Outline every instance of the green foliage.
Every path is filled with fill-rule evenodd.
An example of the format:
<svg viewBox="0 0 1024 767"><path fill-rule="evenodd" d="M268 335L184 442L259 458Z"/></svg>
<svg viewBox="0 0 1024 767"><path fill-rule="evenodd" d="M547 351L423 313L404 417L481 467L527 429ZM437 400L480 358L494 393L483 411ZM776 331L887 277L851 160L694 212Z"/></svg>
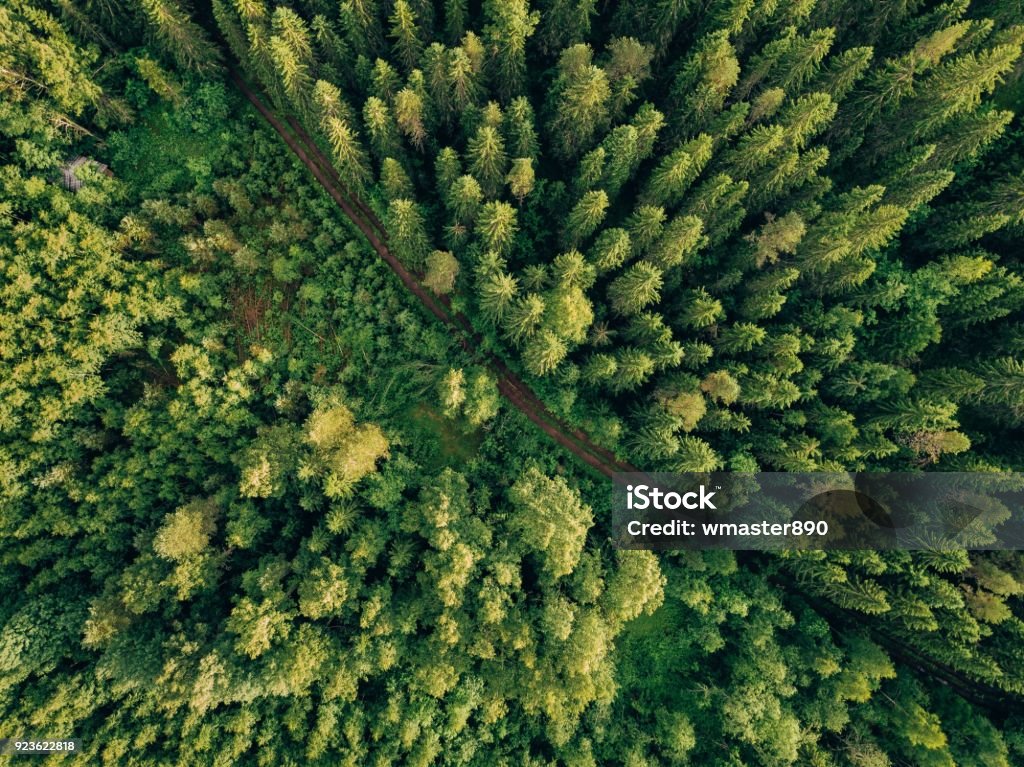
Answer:
<svg viewBox="0 0 1024 767"><path fill-rule="evenodd" d="M578 427L645 471L1020 470L1024 393L1021 257L1020 11L1012 4L625 0L610 10L587 0L297 3L217 0L195 12L173 0L108 3L12 0L0 8L0 559L0 718L10 732L81 737L84 764L535 765L1012 765L1024 758L1016 707L1024 694L1024 569L1016 552L616 552L609 543L607 490L518 412L524 400L506 366L542 395L549 410L532 414L570 440ZM260 119L222 79L228 61L288 119L301 123L392 251L472 334L468 350L417 303ZM81 155L75 192L61 185L63 165Z"/></svg>

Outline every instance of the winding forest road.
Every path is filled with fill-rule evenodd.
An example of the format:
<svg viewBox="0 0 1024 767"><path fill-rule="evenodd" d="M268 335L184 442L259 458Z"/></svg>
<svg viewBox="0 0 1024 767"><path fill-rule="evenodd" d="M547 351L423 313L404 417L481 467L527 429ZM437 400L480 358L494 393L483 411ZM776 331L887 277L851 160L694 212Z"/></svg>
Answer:
<svg viewBox="0 0 1024 767"><path fill-rule="evenodd" d="M231 71L233 83L281 137L289 148L309 170L346 216L360 231L381 258L420 301L430 313L456 331L459 341L466 351L483 357L497 380L499 392L550 438L607 477L616 472L636 472L640 470L620 460L610 451L598 445L582 430L567 424L552 413L529 387L493 354L479 352L480 338L464 314L453 311L448 297L437 297L423 286L419 278L403 265L387 246L388 235L381 221L367 205L346 189L332 164L301 125L292 118L282 122L246 83L236 71Z"/></svg>

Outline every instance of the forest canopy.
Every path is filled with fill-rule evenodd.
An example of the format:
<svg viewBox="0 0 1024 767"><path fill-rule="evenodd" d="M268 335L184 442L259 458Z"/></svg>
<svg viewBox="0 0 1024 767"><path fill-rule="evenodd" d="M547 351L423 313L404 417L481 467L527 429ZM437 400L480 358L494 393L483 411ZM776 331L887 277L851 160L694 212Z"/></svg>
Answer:
<svg viewBox="0 0 1024 767"><path fill-rule="evenodd" d="M618 552L610 541L607 473L630 466L655 471L979 471L1024 472L1024 58L1024 12L1015 0L482 0L194 0L10 0L0 7L0 678L0 738L79 738L82 751L46 757L53 763L111 765L366 765L984 767L1024 764L1024 559L1019 552Z"/></svg>

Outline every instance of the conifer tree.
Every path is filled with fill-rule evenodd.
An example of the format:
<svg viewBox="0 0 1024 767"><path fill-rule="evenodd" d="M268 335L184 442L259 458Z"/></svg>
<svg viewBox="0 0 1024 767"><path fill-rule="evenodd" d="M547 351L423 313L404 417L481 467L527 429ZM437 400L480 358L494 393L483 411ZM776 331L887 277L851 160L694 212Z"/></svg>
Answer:
<svg viewBox="0 0 1024 767"><path fill-rule="evenodd" d="M675 434L677 421L659 407L651 407L633 414L632 425L626 445L631 454L646 461L667 459L678 451L678 441Z"/></svg>
<svg viewBox="0 0 1024 767"><path fill-rule="evenodd" d="M646 185L642 198L647 204L673 207L677 204L689 186L699 174L711 156L712 148L711 138L704 133L693 140L683 144L673 152L665 156L651 174Z"/></svg>
<svg viewBox="0 0 1024 767"><path fill-rule="evenodd" d="M608 76L612 93L610 110L613 118L620 118L637 98L637 89L651 76L650 63L654 53L652 46L644 44L632 37L616 37L611 40L607 47L606 61L602 66Z"/></svg>
<svg viewBox="0 0 1024 767"><path fill-rule="evenodd" d="M722 109L729 94L738 81L740 66L727 32L722 31L708 35L699 41L693 53L688 56L673 83L670 93L671 102L677 107L671 111L673 133L680 137L684 132L705 130Z"/></svg>
<svg viewBox="0 0 1024 767"><path fill-rule="evenodd" d="M309 115L313 84L312 78L313 56L312 43L307 25L303 19L288 8L281 7L272 12L272 34L269 40L269 51L288 100L298 112L304 116Z"/></svg>
<svg viewBox="0 0 1024 767"><path fill-rule="evenodd" d="M506 111L505 128L509 152L514 156L536 159L538 152L538 141L535 126L535 121L533 109L529 101L524 97L514 98Z"/></svg>
<svg viewBox="0 0 1024 767"><path fill-rule="evenodd" d="M938 127L954 116L978 105L982 96L992 90L1021 56L1020 42L1016 44L999 45L978 55L971 53L960 56L944 64L922 84L921 91L906 107L907 111L914 110L915 116L913 134L919 136L930 136Z"/></svg>
<svg viewBox="0 0 1024 767"><path fill-rule="evenodd" d="M422 268L430 251L429 242L422 213L413 201L405 199L400 199L390 202L387 219L391 243L397 257L410 268L417 270Z"/></svg>
<svg viewBox="0 0 1024 767"><path fill-rule="evenodd" d="M350 85L355 84L355 72L352 63L355 58L351 47L342 35L337 31L333 22L322 14L318 14L312 20L310 26L317 53L316 58L323 62L323 72L335 81Z"/></svg>
<svg viewBox="0 0 1024 767"><path fill-rule="evenodd" d="M372 178L368 157L360 142L358 135L351 126L353 120L351 110L343 101L337 88L321 79L314 86L313 97L320 114L320 125L330 144L335 164L342 181L349 189L358 194L363 194Z"/></svg>
<svg viewBox="0 0 1024 767"><path fill-rule="evenodd" d="M228 0L212 0L211 9L218 28L223 35L232 54L246 70L253 66L249 58L249 43L245 28L244 22Z"/></svg>
<svg viewBox="0 0 1024 767"><path fill-rule="evenodd" d="M532 264L523 269L523 284L528 290L537 291L544 290L548 284L550 275L547 264Z"/></svg>
<svg viewBox="0 0 1024 767"><path fill-rule="evenodd" d="M654 361L641 350L630 347L619 349L615 357L616 367L616 375L611 381L612 390L618 392L627 391L635 389L645 382L650 377L654 370Z"/></svg>
<svg viewBox="0 0 1024 767"><path fill-rule="evenodd" d="M627 315L635 314L647 306L659 300L659 292L662 285L662 275L660 270L652 264L642 261L630 267L611 283L608 290L609 299L614 310L620 314Z"/></svg>
<svg viewBox="0 0 1024 767"><path fill-rule="evenodd" d="M752 59L748 71L737 90L739 97L747 97L756 86L763 84L781 87L791 96L818 72L820 64L831 48L835 35L835 30L831 28L817 29L806 35L801 35L795 26L786 29L783 35L769 43Z"/></svg>
<svg viewBox="0 0 1024 767"><path fill-rule="evenodd" d="M446 126L451 124L454 113L452 101L449 67L451 58L450 53L442 44L434 42L430 44L421 55L421 73L424 85L437 120Z"/></svg>
<svg viewBox="0 0 1024 767"><path fill-rule="evenodd" d="M515 208L504 202L496 202L492 201L484 204L481 208L476 221L476 230L482 239L486 250L502 255L506 254L511 247L518 229L517 216Z"/></svg>
<svg viewBox="0 0 1024 767"><path fill-rule="evenodd" d="M603 130L608 123L611 92L606 72L592 63L593 53L589 45L577 44L564 50L560 56L556 76L549 93L547 101L548 118L547 126L555 151L560 158L574 159L592 144L599 131Z"/></svg>
<svg viewBox="0 0 1024 767"><path fill-rule="evenodd" d="M449 44L455 45L465 34L468 17L468 0L445 0L444 5L444 26Z"/></svg>
<svg viewBox="0 0 1024 767"><path fill-rule="evenodd" d="M786 143L786 132L781 125L759 126L753 128L739 139L735 148L723 157L724 170L733 179L749 179L756 171L772 162L774 156Z"/></svg>
<svg viewBox="0 0 1024 767"><path fill-rule="evenodd" d="M714 471L722 467L722 459L708 443L696 437L687 435L680 439L680 446L671 464L675 472L703 472Z"/></svg>
<svg viewBox="0 0 1024 767"><path fill-rule="evenodd" d="M160 46L180 67L204 74L216 71L220 63L220 55L217 49L209 40L204 30L190 19L188 13L174 0L139 0L145 13L150 30Z"/></svg>
<svg viewBox="0 0 1024 767"><path fill-rule="evenodd" d="M446 200L456 182L462 174L462 169L460 159L456 150L451 147L444 147L437 154L434 164L434 174L438 193L442 200Z"/></svg>
<svg viewBox="0 0 1024 767"><path fill-rule="evenodd" d="M373 63L371 75L372 86L370 89L374 95L392 106L396 94L400 90L402 81L397 69L388 61L382 58L377 58Z"/></svg>
<svg viewBox="0 0 1024 767"><path fill-rule="evenodd" d="M574 191L581 193L591 190L599 184L604 177L607 160L607 152L603 146L599 146L586 154L580 159L573 183Z"/></svg>
<svg viewBox="0 0 1024 767"><path fill-rule="evenodd" d="M630 124L637 130L637 148L636 161L641 162L649 158L654 151L658 139L666 123L665 115L648 102L639 106Z"/></svg>
<svg viewBox="0 0 1024 767"><path fill-rule="evenodd" d="M627 221L627 228L630 239L636 253L644 253L661 235L666 214L664 208L659 206L641 205L633 213Z"/></svg>
<svg viewBox="0 0 1024 767"><path fill-rule="evenodd" d="M392 13L389 19L390 25L389 37L393 40L393 48L398 60L404 67L406 72L410 72L417 66L424 48L421 31L417 23L417 16L406 0L395 0Z"/></svg>
<svg viewBox="0 0 1024 767"><path fill-rule="evenodd" d="M499 193L504 182L508 159L500 132L492 126L482 125L468 145L468 156L470 171L488 198L495 198Z"/></svg>
<svg viewBox="0 0 1024 767"><path fill-rule="evenodd" d="M599 353L591 356L582 367L581 374L582 380L588 384L595 385L611 380L616 374L618 366L614 357L608 354Z"/></svg>
<svg viewBox="0 0 1024 767"><path fill-rule="evenodd" d="M663 230L658 238L648 251L646 260L663 270L679 265L690 259L694 252L707 242L702 235L702 220L694 216L676 216Z"/></svg>
<svg viewBox="0 0 1024 767"><path fill-rule="evenodd" d="M456 180L449 191L447 197L448 205L457 222L469 225L474 222L478 211L483 201L484 196L479 184L473 176L463 175Z"/></svg>
<svg viewBox="0 0 1024 767"><path fill-rule="evenodd" d="M632 34L641 39L652 43L657 52L665 51L674 36L679 25L686 17L690 9L687 3L682 0L660 0L654 4L646 3L641 0L629 0L618 7L612 24L620 34Z"/></svg>
<svg viewBox="0 0 1024 767"><path fill-rule="evenodd" d="M631 253L631 246L630 235L626 230L619 228L610 228L602 231L591 247L589 259L600 273L612 271L627 261Z"/></svg>
<svg viewBox="0 0 1024 767"><path fill-rule="evenodd" d="M498 272L486 276L478 289L480 309L485 318L493 324L501 325L508 314L518 293L518 282L513 276L504 273ZM542 315L543 308L539 311Z"/></svg>
<svg viewBox="0 0 1024 767"><path fill-rule="evenodd" d="M726 354L733 354L749 351L764 342L767 333L764 329L752 323L741 323L730 325L722 329L717 340L717 347ZM710 314L713 322L721 308L710 305ZM698 307L697 317L698 321L702 315L701 308L709 308L705 305Z"/></svg>
<svg viewBox="0 0 1024 767"><path fill-rule="evenodd" d="M588 264L585 258L579 251L571 250L557 256L553 262L553 268L554 278L557 284L564 287L570 287L586 289L592 285L596 276L594 268Z"/></svg>
<svg viewBox="0 0 1024 767"><path fill-rule="evenodd" d="M595 13L596 0L547 0L540 6L540 30L537 35L538 42L546 52L561 50L571 44L584 41L590 32L591 18Z"/></svg>
<svg viewBox="0 0 1024 767"><path fill-rule="evenodd" d="M509 309L503 323L505 333L512 343L518 345L536 333L544 316L545 304L542 298L533 292L518 299ZM545 349L552 350L561 349L564 357L564 346L552 333L548 332L548 339L535 349L535 364L539 364L544 373L551 368L545 368L543 364ZM550 342L552 338L559 343L552 345Z"/></svg>
<svg viewBox="0 0 1024 767"><path fill-rule="evenodd" d="M694 328L702 328L716 323L723 316L723 309L720 301L707 293L707 291L702 288L691 292L680 318L683 323Z"/></svg>
<svg viewBox="0 0 1024 767"><path fill-rule="evenodd" d="M366 126L371 148L380 161L387 157L401 157L401 152L397 127L393 116L387 105L380 99L375 96L371 96L366 100L363 111L363 119Z"/></svg>
<svg viewBox="0 0 1024 767"><path fill-rule="evenodd" d="M604 191L611 197L615 197L625 183L629 181L641 160L639 145L639 133L632 125L624 125L612 130L603 142L600 148L604 150L607 160L603 166L600 181Z"/></svg>
<svg viewBox="0 0 1024 767"><path fill-rule="evenodd" d="M467 110L479 100L480 86L478 72L465 50L461 46L449 50L447 58L447 84L452 111L457 113Z"/></svg>
<svg viewBox="0 0 1024 767"><path fill-rule="evenodd" d="M543 376L553 371L564 358L567 352L565 343L553 331L542 329L524 345L523 354L523 360L528 370L534 375Z"/></svg>
<svg viewBox="0 0 1024 767"><path fill-rule="evenodd" d="M395 95L394 108L395 120L399 129L417 149L422 150L425 146L428 134L425 122L426 118L424 102L420 94L411 88L407 87L401 90Z"/></svg>
<svg viewBox="0 0 1024 767"><path fill-rule="evenodd" d="M840 54L829 58L827 65L814 79L811 86L812 90L829 94L835 103L841 102L850 92L862 77L870 64L873 53L871 47L854 47L846 50Z"/></svg>
<svg viewBox="0 0 1024 767"><path fill-rule="evenodd" d="M182 105L182 90L180 85L153 60L148 58L136 58L135 63L139 73L147 83L160 97L172 102L177 106Z"/></svg>
<svg viewBox="0 0 1024 767"><path fill-rule="evenodd" d="M985 148L1002 135L1013 118L1013 113L1006 110L995 109L988 106L984 106L979 109L953 118L946 124L941 136L936 139L937 147L929 162L932 167L939 168L951 167L956 163L976 156Z"/></svg>
<svg viewBox="0 0 1024 767"><path fill-rule="evenodd" d="M984 381L984 385L978 397L983 402L1000 408L1005 417L1018 424L1024 421L1024 364L1014 358L1004 357L982 365L980 369Z"/></svg>
<svg viewBox="0 0 1024 767"><path fill-rule="evenodd" d="M510 192L521 205L526 197L533 191L535 184L535 175L532 161L529 157L514 158L506 179Z"/></svg>
<svg viewBox="0 0 1024 767"><path fill-rule="evenodd" d="M562 238L564 244L568 247L575 247L592 234L603 220L609 203L608 196L603 189L586 193L568 214Z"/></svg>
<svg viewBox="0 0 1024 767"><path fill-rule="evenodd" d="M702 183L689 195L682 209L685 213L698 216L704 223L704 230L711 244L716 245L722 242L738 229L747 211L743 205L750 186L747 180L733 180L728 174L718 174Z"/></svg>
<svg viewBox="0 0 1024 767"><path fill-rule="evenodd" d="M343 0L340 4L340 19L350 44L359 54L369 57L379 54L383 47L384 36L381 24L381 18L379 6L379 0Z"/></svg>
<svg viewBox="0 0 1024 767"><path fill-rule="evenodd" d="M540 21L540 14L536 11L530 11L528 0L485 0L483 10L487 23L483 30L483 37L488 49L492 52L489 65L493 72L499 94L506 104L525 90L526 62L526 44Z"/></svg>

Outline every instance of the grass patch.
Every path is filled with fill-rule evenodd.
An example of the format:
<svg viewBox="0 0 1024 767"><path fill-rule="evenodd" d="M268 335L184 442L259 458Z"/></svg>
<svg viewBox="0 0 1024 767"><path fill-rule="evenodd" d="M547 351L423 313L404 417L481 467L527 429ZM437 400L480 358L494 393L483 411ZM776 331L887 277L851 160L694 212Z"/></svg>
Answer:
<svg viewBox="0 0 1024 767"><path fill-rule="evenodd" d="M463 418L450 419L443 415L439 410L423 401L408 408L406 414L412 435L412 443L428 442L432 449L423 458L425 468L436 471L447 467L458 468L477 457L483 440L483 434L478 430L473 430Z"/></svg>

